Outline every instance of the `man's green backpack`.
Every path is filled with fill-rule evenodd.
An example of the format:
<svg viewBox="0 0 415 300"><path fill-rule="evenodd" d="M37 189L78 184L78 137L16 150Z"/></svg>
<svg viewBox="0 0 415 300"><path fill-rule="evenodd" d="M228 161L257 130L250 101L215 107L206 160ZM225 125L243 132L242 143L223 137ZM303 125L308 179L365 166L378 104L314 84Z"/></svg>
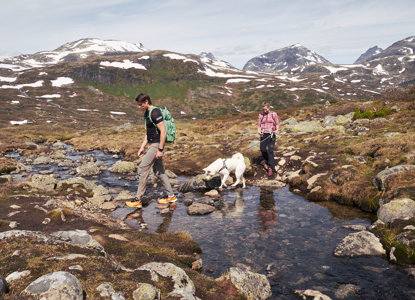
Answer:
<svg viewBox="0 0 415 300"><path fill-rule="evenodd" d="M163 119L166 130L166 134L167 134L166 138L166 142L169 143L173 143L175 139L176 128L173 117L171 115L167 107L163 107L163 108L152 106L150 110L148 115L150 120L157 129L156 125L151 118L151 113L153 109L158 108L160 109Z"/></svg>

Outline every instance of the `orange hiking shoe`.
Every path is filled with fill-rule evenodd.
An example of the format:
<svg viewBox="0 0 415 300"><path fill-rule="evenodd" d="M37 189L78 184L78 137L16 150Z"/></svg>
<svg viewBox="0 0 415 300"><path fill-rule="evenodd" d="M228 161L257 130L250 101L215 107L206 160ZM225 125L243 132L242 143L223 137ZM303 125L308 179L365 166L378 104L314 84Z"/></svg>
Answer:
<svg viewBox="0 0 415 300"><path fill-rule="evenodd" d="M160 199L158 201L159 204L164 204L175 203L177 201L177 197L174 195L173 197L169 197Z"/></svg>
<svg viewBox="0 0 415 300"><path fill-rule="evenodd" d="M142 207L142 202L140 201L136 198L135 197L134 201L128 201L124 203L128 206L128 207L141 209Z"/></svg>

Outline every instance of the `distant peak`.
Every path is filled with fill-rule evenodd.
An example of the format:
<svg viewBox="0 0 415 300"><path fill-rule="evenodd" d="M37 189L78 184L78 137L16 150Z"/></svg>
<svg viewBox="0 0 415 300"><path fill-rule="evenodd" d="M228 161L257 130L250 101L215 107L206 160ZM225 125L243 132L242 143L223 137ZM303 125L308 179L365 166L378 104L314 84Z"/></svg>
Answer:
<svg viewBox="0 0 415 300"><path fill-rule="evenodd" d="M214 55L212 54L214 53L208 52L202 52L198 55L203 58L207 58L213 60L215 60L216 59Z"/></svg>

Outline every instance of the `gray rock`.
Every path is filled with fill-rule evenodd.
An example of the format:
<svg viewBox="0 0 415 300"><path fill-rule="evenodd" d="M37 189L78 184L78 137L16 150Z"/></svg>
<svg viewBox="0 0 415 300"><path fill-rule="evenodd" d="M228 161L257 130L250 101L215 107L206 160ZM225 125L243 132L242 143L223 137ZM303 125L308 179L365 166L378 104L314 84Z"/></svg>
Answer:
<svg viewBox="0 0 415 300"><path fill-rule="evenodd" d="M105 253L105 250L103 246L84 230L74 230L70 231L60 231L52 233L51 236L56 237L62 240L66 241L70 241L70 243L84 247L95 249L101 252Z"/></svg>
<svg viewBox="0 0 415 300"><path fill-rule="evenodd" d="M136 170L137 169L135 164L133 162L125 161L117 161L117 162L113 164L109 170L110 171L116 173L128 174L132 175L135 174Z"/></svg>
<svg viewBox="0 0 415 300"><path fill-rule="evenodd" d="M35 165L44 164L52 164L54 162L53 159L52 160L50 156L40 156L36 158L36 159L31 163Z"/></svg>
<svg viewBox="0 0 415 300"><path fill-rule="evenodd" d="M102 164L104 163L89 162L84 164L76 168L76 171L79 176L91 176L100 174L102 170L104 170L106 167Z"/></svg>
<svg viewBox="0 0 415 300"><path fill-rule="evenodd" d="M96 289L100 294L101 297L111 297L111 300L124 300L125 298L121 295L118 292L117 294L111 285L112 284L106 283L99 285Z"/></svg>
<svg viewBox="0 0 415 300"><path fill-rule="evenodd" d="M194 203L188 207L187 211L189 215L205 215L213 212L214 210L215 212L215 207L213 207L213 206L201 203Z"/></svg>
<svg viewBox="0 0 415 300"><path fill-rule="evenodd" d="M386 253L380 241L373 233L366 231L359 232L350 234L343 239L336 247L334 251L335 256L351 257L362 256L374 256L385 255Z"/></svg>
<svg viewBox="0 0 415 300"><path fill-rule="evenodd" d="M149 300L160 299L160 297L161 291L152 285L151 284L143 283L139 283L137 288L133 293L133 299L136 300Z"/></svg>
<svg viewBox="0 0 415 300"><path fill-rule="evenodd" d="M209 180L207 180L205 175L199 175L191 178L182 185L179 190L184 193L188 192L201 191L214 188L220 186L221 181L220 180L220 176L216 176L212 178Z"/></svg>
<svg viewBox="0 0 415 300"><path fill-rule="evenodd" d="M47 261L52 260L71 260L80 259L80 258L84 259L89 258L85 255L81 254L67 254L69 255L59 256L50 257L46 259Z"/></svg>
<svg viewBox="0 0 415 300"><path fill-rule="evenodd" d="M21 279L22 278L29 276L31 272L29 271L31 270L26 270L21 272L17 271L16 271L10 274L6 277L6 281L9 282Z"/></svg>
<svg viewBox="0 0 415 300"><path fill-rule="evenodd" d="M124 201L134 199L136 195L137 194L126 190L122 190L114 200L117 201Z"/></svg>
<svg viewBox="0 0 415 300"><path fill-rule="evenodd" d="M358 292L360 291L360 287L356 285L350 284L343 284L339 286L339 287L335 292L335 296L338 298L342 299L347 298L353 296Z"/></svg>
<svg viewBox="0 0 415 300"><path fill-rule="evenodd" d="M272 296L271 288L269 283L265 275L243 270L239 268L231 267L229 273L229 278L238 291L245 295L249 299L266 299Z"/></svg>
<svg viewBox="0 0 415 300"><path fill-rule="evenodd" d="M397 199L390 202L381 206L380 207L377 213L378 219L385 223L390 223L398 219L406 219L410 218L415 217L415 201L408 198L403 198L401 199Z"/></svg>
<svg viewBox="0 0 415 300"><path fill-rule="evenodd" d="M0 295L1 297L2 293L8 293L9 291L9 287L7 282L5 278L1 275L0 276Z"/></svg>
<svg viewBox="0 0 415 300"><path fill-rule="evenodd" d="M397 235L396 237L396 241L400 243L406 245L404 246L410 247L412 243L413 244L415 243L415 239L412 233L408 231L407 232L403 232Z"/></svg>
<svg viewBox="0 0 415 300"><path fill-rule="evenodd" d="M114 210L111 214L111 216L117 219L123 220L129 215L138 209L136 208L124 207Z"/></svg>
<svg viewBox="0 0 415 300"><path fill-rule="evenodd" d="M120 125L115 128L115 131L118 132L129 131L133 129L133 125L129 122L126 123L121 125Z"/></svg>
<svg viewBox="0 0 415 300"><path fill-rule="evenodd" d="M285 131L289 133L305 133L320 132L326 130L321 125L319 121L303 121L293 125L288 125L285 127Z"/></svg>
<svg viewBox="0 0 415 300"><path fill-rule="evenodd" d="M312 299L315 300L331 300L331 298L326 295L325 295L320 292L315 290L308 289L306 290L295 290L295 294L297 294L301 299L308 300Z"/></svg>
<svg viewBox="0 0 415 300"><path fill-rule="evenodd" d="M378 189L383 191L387 189L387 180L392 176L406 172L411 170L415 170L415 165L399 165L388 169L386 169L382 171L376 175L373 181L373 183Z"/></svg>
<svg viewBox="0 0 415 300"><path fill-rule="evenodd" d="M58 182L53 176L47 175L34 174L31 178L30 181L27 181L26 184L38 190L50 192L54 190Z"/></svg>
<svg viewBox="0 0 415 300"><path fill-rule="evenodd" d="M293 125L298 124L297 120L295 118L291 117L289 118L284 120L280 123L281 127L283 125Z"/></svg>
<svg viewBox="0 0 415 300"><path fill-rule="evenodd" d="M397 261L397 259L395 255L394 254L394 253L396 249L397 248L393 247L390 249L389 258L389 260L392 262L396 263Z"/></svg>
<svg viewBox="0 0 415 300"><path fill-rule="evenodd" d="M213 197L217 197L219 196L219 192L217 190L213 189L214 190L210 190L210 191L205 193L204 195L207 196Z"/></svg>
<svg viewBox="0 0 415 300"><path fill-rule="evenodd" d="M82 286L79 280L73 275L67 272L56 272L47 274L37 279L28 286L22 293L33 296L37 296L44 299L55 300L83 300L83 291Z"/></svg>
<svg viewBox="0 0 415 300"><path fill-rule="evenodd" d="M364 225L360 225L356 224L358 225L347 225L341 226L346 229L350 229L356 231L364 231L366 230L366 226Z"/></svg>
<svg viewBox="0 0 415 300"><path fill-rule="evenodd" d="M185 299L193 300L197 298L194 295L195 291L195 287L192 281L185 272L184 270L170 263L161 263L154 262L143 265L136 270L145 270L156 273L164 277L170 277L174 284L174 290L169 294L175 294L179 295Z"/></svg>

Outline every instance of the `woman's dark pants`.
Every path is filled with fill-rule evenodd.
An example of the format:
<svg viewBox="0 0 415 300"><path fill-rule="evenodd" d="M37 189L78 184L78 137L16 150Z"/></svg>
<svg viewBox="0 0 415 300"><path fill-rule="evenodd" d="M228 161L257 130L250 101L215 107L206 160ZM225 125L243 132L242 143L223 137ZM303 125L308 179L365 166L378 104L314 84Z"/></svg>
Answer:
<svg viewBox="0 0 415 300"><path fill-rule="evenodd" d="M268 133L266 133L261 136L260 150L264 159L269 167L274 172L275 168L274 151L276 138L274 134L272 137L268 137L272 134Z"/></svg>

